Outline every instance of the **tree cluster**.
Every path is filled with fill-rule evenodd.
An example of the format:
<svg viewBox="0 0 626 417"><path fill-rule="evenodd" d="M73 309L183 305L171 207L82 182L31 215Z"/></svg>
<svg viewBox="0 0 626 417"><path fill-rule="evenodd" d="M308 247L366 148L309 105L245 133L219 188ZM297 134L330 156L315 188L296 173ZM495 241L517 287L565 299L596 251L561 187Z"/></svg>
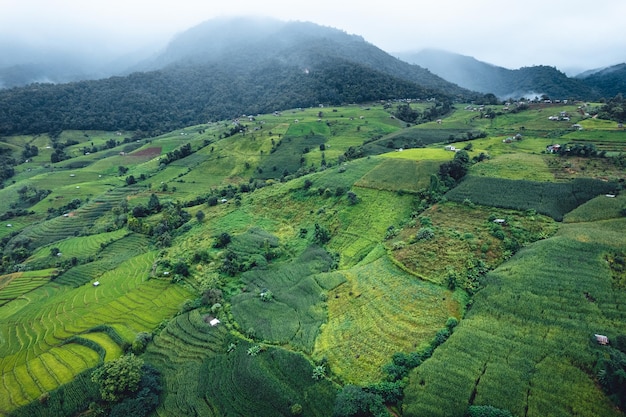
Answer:
<svg viewBox="0 0 626 417"><path fill-rule="evenodd" d="M597 365L599 382L608 395L621 410L626 410L626 335L618 335L612 345L605 348L608 351L602 355Z"/></svg>
<svg viewBox="0 0 626 417"><path fill-rule="evenodd" d="M234 61L198 65L174 66L158 71L131 74L127 76L65 84L37 84L0 91L0 134L18 134L57 133L67 129L113 131L117 130L136 131L153 136L185 126L204 123L208 120L223 120L245 114L269 113L277 109L314 106L320 103L339 104L349 102L359 103L397 97L427 98L438 94L411 81L395 77L383 72L339 58L322 58L308 75L294 69L291 65L269 60L257 66L238 66ZM56 158L62 159L62 154L55 152Z"/></svg>
<svg viewBox="0 0 626 417"><path fill-rule="evenodd" d="M93 405L94 410L109 411L109 417L145 417L158 405L161 388L160 373L152 366L145 364L143 360L131 353L109 362L104 363L94 370L91 377L92 381L98 385L102 400L107 402L103 405Z"/></svg>
<svg viewBox="0 0 626 417"><path fill-rule="evenodd" d="M451 186L459 182L467 173L471 165L471 161L468 153L464 150L459 150L455 155L452 161L447 162L441 165L439 171L439 177L447 186Z"/></svg>
<svg viewBox="0 0 626 417"><path fill-rule="evenodd" d="M610 100L599 109L598 116L599 118L609 120L613 120L622 123L626 122L626 103L621 93Z"/></svg>

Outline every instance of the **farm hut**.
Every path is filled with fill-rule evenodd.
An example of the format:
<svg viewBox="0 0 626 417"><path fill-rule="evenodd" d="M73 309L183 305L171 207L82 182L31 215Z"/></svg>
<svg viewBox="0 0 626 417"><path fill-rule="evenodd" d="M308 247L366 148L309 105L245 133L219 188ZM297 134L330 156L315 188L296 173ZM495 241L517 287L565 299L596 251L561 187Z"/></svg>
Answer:
<svg viewBox="0 0 626 417"><path fill-rule="evenodd" d="M607 336L598 334L595 334L596 341L601 345L605 345L609 344L609 340Z"/></svg>
<svg viewBox="0 0 626 417"><path fill-rule="evenodd" d="M100 285L100 282L99 281L95 281L93 284L94 287L96 287Z"/></svg>
<svg viewBox="0 0 626 417"><path fill-rule="evenodd" d="M501 218L497 218L493 220L493 223L499 224L503 225L506 224L506 220Z"/></svg>
<svg viewBox="0 0 626 417"><path fill-rule="evenodd" d="M450 151L456 151L456 148L454 146L450 145L446 145L445 148L445 150Z"/></svg>
<svg viewBox="0 0 626 417"><path fill-rule="evenodd" d="M216 318L214 318L210 320L209 324L214 327L218 325L221 322Z"/></svg>

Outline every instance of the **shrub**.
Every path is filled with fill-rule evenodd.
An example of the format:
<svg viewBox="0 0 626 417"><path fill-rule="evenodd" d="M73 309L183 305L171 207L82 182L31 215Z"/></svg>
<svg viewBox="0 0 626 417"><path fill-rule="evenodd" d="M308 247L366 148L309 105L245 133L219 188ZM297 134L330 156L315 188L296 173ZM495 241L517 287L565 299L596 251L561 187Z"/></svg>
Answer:
<svg viewBox="0 0 626 417"><path fill-rule="evenodd" d="M469 406L466 416L469 417L514 417L508 410L499 409L492 406Z"/></svg>
<svg viewBox="0 0 626 417"><path fill-rule="evenodd" d="M228 233L224 232L217 236L214 244L214 248L223 248L227 246L231 241L231 237Z"/></svg>
<svg viewBox="0 0 626 417"><path fill-rule="evenodd" d="M389 416L389 413L385 407L381 396L368 392L357 386L353 385L346 385L337 396L333 413L334 417L372 416L378 417Z"/></svg>
<svg viewBox="0 0 626 417"><path fill-rule="evenodd" d="M432 239L434 236L434 232L432 228L428 227L423 227L418 231L416 235L416 239L419 241L428 240Z"/></svg>
<svg viewBox="0 0 626 417"><path fill-rule="evenodd" d="M143 365L143 360L131 354L121 357L113 361L107 362L97 368L92 374L91 380L99 385L102 399L106 401L115 401L138 390L141 377L141 369Z"/></svg>

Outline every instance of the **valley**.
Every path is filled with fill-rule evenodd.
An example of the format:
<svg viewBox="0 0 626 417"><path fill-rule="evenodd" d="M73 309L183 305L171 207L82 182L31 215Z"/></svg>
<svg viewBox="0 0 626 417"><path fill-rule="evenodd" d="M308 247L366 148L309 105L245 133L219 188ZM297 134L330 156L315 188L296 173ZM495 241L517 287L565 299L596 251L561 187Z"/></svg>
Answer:
<svg viewBox="0 0 626 417"><path fill-rule="evenodd" d="M106 403L91 378L92 369L132 353L161 374L159 395L137 399L127 392L122 399L151 403L151 416L348 416L352 415L463 416L473 407L493 407L517 416L624 416L622 397L601 366L624 345L626 304L622 264L626 250L623 184L626 131L615 122L588 116L602 106L594 103L529 103L514 113L501 103L474 109L469 103L454 103L447 113L411 123L399 119L404 105L424 116L441 105L430 100L380 101L364 104L304 107L196 124L146 138L131 131L62 130L57 136L44 133L0 137L0 146L18 156L26 144L39 150L19 165L0 191L2 258L0 281L0 416L122 415L124 402ZM551 153L546 150L554 144L588 153ZM608 335L610 346L597 344L594 334ZM547 117L567 113L572 120L554 122Z"/></svg>

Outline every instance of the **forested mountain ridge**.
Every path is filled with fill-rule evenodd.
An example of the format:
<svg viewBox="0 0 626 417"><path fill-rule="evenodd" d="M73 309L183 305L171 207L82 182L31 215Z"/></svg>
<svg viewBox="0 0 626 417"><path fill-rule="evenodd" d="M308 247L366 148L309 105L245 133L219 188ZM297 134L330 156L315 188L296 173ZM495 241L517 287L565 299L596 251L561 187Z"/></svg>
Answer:
<svg viewBox="0 0 626 417"><path fill-rule="evenodd" d="M591 75L583 77L569 77L564 73L556 68L542 65L513 69L509 69L483 62L471 57L449 52L431 49L427 49L416 53L402 53L396 55L408 62L422 66L445 79L465 88L483 93L492 93L501 98L519 98L523 96L545 95L558 99L567 99L572 98L586 100L598 99L602 97L609 98L626 91L623 84L623 70L619 71L620 67L614 66L618 71L598 71Z"/></svg>
<svg viewBox="0 0 626 417"><path fill-rule="evenodd" d="M322 26L309 22L283 22L278 20L243 18L216 19L202 23L182 33L174 38L163 52L151 61L145 63L143 68L159 69L171 64L228 62L232 64L241 64L244 68L258 62L277 60L284 64L305 69L320 66L320 58L327 57L344 59L396 77L418 83L428 88L436 89L451 95L466 95L468 91L458 87L425 69L394 58L386 52L364 40L361 36L348 34L338 29Z"/></svg>
<svg viewBox="0 0 626 417"><path fill-rule="evenodd" d="M626 63L622 63L620 64L597 70L587 72L580 74L576 77L584 82L596 91L598 95L607 98L615 97L618 94L626 94Z"/></svg>
<svg viewBox="0 0 626 417"><path fill-rule="evenodd" d="M243 32L227 30L211 21L180 35L161 56L151 63L144 64L144 68L155 70L99 80L56 85L40 84L0 91L0 134L59 132L69 129L126 130L157 134L188 125L287 108L326 104L351 103L393 98L437 98L450 100L454 97L474 98L478 95L448 82L419 67L402 62L356 36L350 36L340 31L308 23L263 23L262 27Z"/></svg>

